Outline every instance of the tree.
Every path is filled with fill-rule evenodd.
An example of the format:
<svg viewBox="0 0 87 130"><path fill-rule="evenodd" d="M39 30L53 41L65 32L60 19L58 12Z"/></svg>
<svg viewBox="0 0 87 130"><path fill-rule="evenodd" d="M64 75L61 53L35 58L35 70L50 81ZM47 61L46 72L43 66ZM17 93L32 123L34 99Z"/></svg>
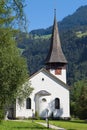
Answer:
<svg viewBox="0 0 87 130"><path fill-rule="evenodd" d="M15 41L15 36L14 38L15 31L17 34L17 31L10 27L12 26L10 26L13 21L15 17L15 16L8 15L9 10L8 5L9 0L6 1L6 3L4 0L0 1L0 119L4 117L5 107L7 107L13 102L16 97L18 97L18 93L20 95L21 92L22 96L21 98L25 98L25 96L27 96L32 92L33 88L30 87L30 84L28 84L23 87L22 86L26 81L27 83L28 75L26 60L22 57L21 56L17 47L17 45ZM15 0L14 0L14 2L18 2ZM23 95L24 93L24 97Z"/></svg>
<svg viewBox="0 0 87 130"><path fill-rule="evenodd" d="M71 110L72 113L70 114L74 114L74 115L79 117L81 119L87 119L87 80L82 80L77 82L74 84L74 86L72 92L71 108L72 112Z"/></svg>
<svg viewBox="0 0 87 130"><path fill-rule="evenodd" d="M78 106L78 108L77 111L78 109L77 113L80 119L87 119L87 81L85 81L81 89L81 93L78 100L77 104Z"/></svg>

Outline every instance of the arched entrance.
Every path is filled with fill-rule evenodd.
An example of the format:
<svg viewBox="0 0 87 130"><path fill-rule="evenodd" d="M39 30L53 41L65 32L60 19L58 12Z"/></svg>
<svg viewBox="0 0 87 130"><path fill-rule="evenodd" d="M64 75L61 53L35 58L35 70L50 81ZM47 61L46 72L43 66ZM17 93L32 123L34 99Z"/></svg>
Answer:
<svg viewBox="0 0 87 130"><path fill-rule="evenodd" d="M51 94L48 92L44 90L39 91L37 94L36 92L35 99L35 110L38 114L40 117L45 118L46 118L46 112L48 105L48 101L50 97Z"/></svg>

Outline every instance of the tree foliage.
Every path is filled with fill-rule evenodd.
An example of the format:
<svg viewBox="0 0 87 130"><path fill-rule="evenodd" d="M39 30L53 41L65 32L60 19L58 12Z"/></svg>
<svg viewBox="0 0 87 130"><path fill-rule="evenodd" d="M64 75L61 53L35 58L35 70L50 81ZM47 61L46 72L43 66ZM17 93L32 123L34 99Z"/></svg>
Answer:
<svg viewBox="0 0 87 130"><path fill-rule="evenodd" d="M14 34L18 32L12 28L11 29L11 25L13 21L14 20L16 15L14 16L10 15L9 10L10 12L9 6L10 8L14 6L16 10L16 7L20 8L15 4L19 3L15 0L13 1L6 0L8 1L1 0L3 1L0 1L0 35L0 118L3 118L4 114L5 107L8 107L17 96L18 98L18 93L20 96L20 92L22 94L22 98L26 98L24 97L29 95L26 94L28 94L27 92L31 93L33 89L30 86L30 84L26 85L23 88L25 89L22 89L22 85L27 81L28 77L28 73L26 61L23 57L22 58L17 47L17 45L15 41L15 36Z"/></svg>
<svg viewBox="0 0 87 130"><path fill-rule="evenodd" d="M82 80L80 81L79 81L75 83L73 88L72 91L71 108L71 114L72 114L80 118L81 119L87 119L87 80Z"/></svg>
<svg viewBox="0 0 87 130"><path fill-rule="evenodd" d="M24 9L26 1L27 0L4 0L6 1L3 0L1 2L0 0L0 5L2 9L0 9L0 16L2 16L0 19L1 23L3 21L4 26L8 27L19 28L19 26L22 31L25 29L26 29L27 21L26 23L27 19L26 21L26 15L24 13Z"/></svg>

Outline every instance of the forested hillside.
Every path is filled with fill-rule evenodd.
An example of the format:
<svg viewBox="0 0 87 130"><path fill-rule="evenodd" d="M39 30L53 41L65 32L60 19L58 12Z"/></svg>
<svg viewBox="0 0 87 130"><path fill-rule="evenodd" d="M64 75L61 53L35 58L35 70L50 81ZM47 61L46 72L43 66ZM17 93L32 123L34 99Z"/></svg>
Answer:
<svg viewBox="0 0 87 130"><path fill-rule="evenodd" d="M62 47L65 55L68 61L68 68L67 66L68 74L67 73L68 80L68 84L72 85L74 82L80 80L78 79L83 79L87 78L87 40L87 6L82 6L73 14L65 18L60 22L59 23L59 30L61 42ZM46 57L49 49L50 43L50 39L52 31L52 25L50 28L44 29L34 30L29 33L30 34L21 33L21 38L17 37L18 46L21 50L23 56L24 55L27 59L28 66L30 74L34 73L35 72L44 66L45 60Z"/></svg>

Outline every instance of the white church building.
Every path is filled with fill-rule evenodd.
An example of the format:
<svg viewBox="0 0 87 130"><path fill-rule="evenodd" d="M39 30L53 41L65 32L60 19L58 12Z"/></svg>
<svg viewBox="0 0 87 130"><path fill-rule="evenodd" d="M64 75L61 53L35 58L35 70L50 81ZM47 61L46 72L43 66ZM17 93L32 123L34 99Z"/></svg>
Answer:
<svg viewBox="0 0 87 130"><path fill-rule="evenodd" d="M37 113L39 117L44 118L46 118L47 114L48 114L49 117L52 116L55 118L69 118L70 116L70 103L69 90L69 86L67 85L66 72L67 61L63 53L61 46L58 29L56 18L56 13L54 16L54 21L52 35L50 49L48 53L45 64L45 68L43 68L34 74L30 77L28 82L31 82L31 84L34 89L32 93L28 98L24 100L23 104L20 106L17 99L13 115L16 118L31 118L33 113L33 117Z"/></svg>

